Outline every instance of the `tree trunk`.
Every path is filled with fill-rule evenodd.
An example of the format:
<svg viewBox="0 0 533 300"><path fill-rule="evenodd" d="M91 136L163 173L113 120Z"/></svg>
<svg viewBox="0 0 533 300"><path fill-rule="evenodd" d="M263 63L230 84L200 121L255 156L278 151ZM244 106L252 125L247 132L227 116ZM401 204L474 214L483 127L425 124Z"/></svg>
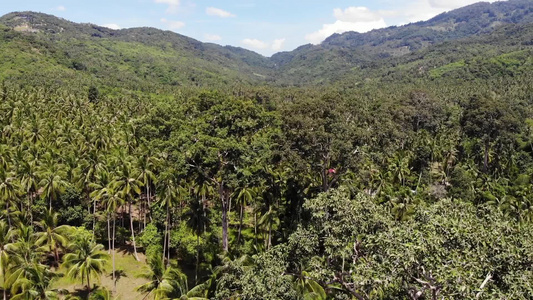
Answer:
<svg viewBox="0 0 533 300"><path fill-rule="evenodd" d="M10 213L9 207L9 203L6 199L6 211L8 222L8 224L10 228L12 227Z"/></svg>
<svg viewBox="0 0 533 300"><path fill-rule="evenodd" d="M167 203L166 216L165 227L164 240L163 257L162 255L163 262L164 262L166 254L167 246L168 232L169 214L169 206Z"/></svg>
<svg viewBox="0 0 533 300"><path fill-rule="evenodd" d="M116 293L116 277L115 256L115 238L116 226L115 221L116 223L116 217L114 213L113 216L113 224L112 243L112 269L113 289L113 293Z"/></svg>
<svg viewBox="0 0 533 300"><path fill-rule="evenodd" d="M170 232L172 227L170 223L170 215L169 217L169 230L167 240L168 245L167 246L167 267L171 266L170 265L170 255L171 237Z"/></svg>
<svg viewBox="0 0 533 300"><path fill-rule="evenodd" d="M148 202L149 210L151 207L151 195L149 195ZM152 219L151 210L149 214L148 213L149 220L150 222L154 221ZM155 188L153 192L154 196L154 200L155 198L157 202L156 191L156 190Z"/></svg>
<svg viewBox="0 0 533 300"><path fill-rule="evenodd" d="M224 252L228 252L229 248L228 243L228 205L226 197L223 192L221 192L222 208L222 220L223 240L223 248Z"/></svg>
<svg viewBox="0 0 533 300"><path fill-rule="evenodd" d="M121 225L124 229L125 226L124 215L124 211L125 209L123 204L121 207Z"/></svg>
<svg viewBox="0 0 533 300"><path fill-rule="evenodd" d="M110 220L110 216L108 212L107 217L107 229L108 245L108 253L111 254L111 235Z"/></svg>
<svg viewBox="0 0 533 300"><path fill-rule="evenodd" d="M243 224L243 212L244 208L242 207L245 206L241 204L240 211L240 220L238 232L237 245L239 245L240 240L241 236L241 232Z"/></svg>
<svg viewBox="0 0 533 300"><path fill-rule="evenodd" d="M197 253L196 262L195 279L195 284L198 284L198 275L199 271L200 255L200 248L199 244L200 240L200 235L197 235Z"/></svg>
<svg viewBox="0 0 533 300"><path fill-rule="evenodd" d="M328 190L328 170L326 168L321 172L322 184L322 190L323 192L327 192Z"/></svg>
<svg viewBox="0 0 533 300"><path fill-rule="evenodd" d="M93 228L92 230L94 235L95 230L96 218L96 201L94 198L93 203Z"/></svg>
<svg viewBox="0 0 533 300"><path fill-rule="evenodd" d="M267 249L268 251L271 247L272 243L271 244L272 230L272 222L269 223L268 239L268 244Z"/></svg>
<svg viewBox="0 0 533 300"><path fill-rule="evenodd" d="M487 173L488 173L488 169L489 153L489 149L490 143L487 139L487 141L485 141L484 154L484 172Z"/></svg>
<svg viewBox="0 0 533 300"><path fill-rule="evenodd" d="M33 224L33 195L34 192L32 191L30 195L29 206L28 210L30 213L30 224Z"/></svg>
<svg viewBox="0 0 533 300"><path fill-rule="evenodd" d="M132 203L133 202L129 201L129 209L130 227L132 235L132 240L134 251L134 256L137 261L141 261L140 260L138 257L136 246L134 230L133 225L133 219L131 209Z"/></svg>
<svg viewBox="0 0 533 300"><path fill-rule="evenodd" d="M57 245L54 245L54 253L55 263L55 267L58 268L59 266L59 258L58 249Z"/></svg>
<svg viewBox="0 0 533 300"><path fill-rule="evenodd" d="M255 245L257 249L258 240L257 233L257 213L258 212L254 211L254 229Z"/></svg>
<svg viewBox="0 0 533 300"><path fill-rule="evenodd" d="M146 200L146 206L144 210L143 221L143 228L146 228L146 217L148 213L148 209L150 208L150 184L149 179L147 183Z"/></svg>
<svg viewBox="0 0 533 300"><path fill-rule="evenodd" d="M90 274L91 273L87 272L87 283L88 293L88 297L86 298L90 299L91 292L90 279Z"/></svg>

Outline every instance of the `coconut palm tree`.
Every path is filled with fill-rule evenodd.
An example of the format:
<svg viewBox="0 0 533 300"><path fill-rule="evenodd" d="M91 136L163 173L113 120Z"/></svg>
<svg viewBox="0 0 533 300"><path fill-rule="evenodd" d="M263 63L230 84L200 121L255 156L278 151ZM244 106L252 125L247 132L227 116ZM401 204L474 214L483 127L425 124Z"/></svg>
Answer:
<svg viewBox="0 0 533 300"><path fill-rule="evenodd" d="M165 226L163 254L163 259L165 258L165 254L168 252L170 258L170 226L171 220L170 213L172 209L176 204L178 197L179 193L179 189L175 182L174 178L168 178L162 182L161 190L161 197L158 205L166 211Z"/></svg>
<svg viewBox="0 0 533 300"><path fill-rule="evenodd" d="M136 288L136 290L148 295L153 294L153 299L156 300L179 298L183 295L187 295L187 277L179 269L171 267L166 267L161 256L155 255L147 260L149 268L137 276L148 280L148 282Z"/></svg>
<svg viewBox="0 0 533 300"><path fill-rule="evenodd" d="M138 257L137 252L135 238L135 234L133 224L132 206L134 199L135 195L139 195L141 192L140 188L142 184L137 178L139 177L133 172L132 165L129 159L122 152L118 159L118 171L116 175L111 184L113 190L119 192L122 197L128 204L129 209L130 228L132 236L132 240L134 251L134 255L137 261L141 261Z"/></svg>
<svg viewBox="0 0 533 300"><path fill-rule="evenodd" d="M9 233L10 239L15 241L4 246L6 254L12 267L4 270L4 287L9 289L11 295L16 295L23 294L18 297L23 297L28 290L36 289L39 290L47 284L38 280L46 270L46 267L40 263L43 258L43 249L37 245L37 237L33 230L33 227L20 224L18 228Z"/></svg>
<svg viewBox="0 0 533 300"><path fill-rule="evenodd" d="M101 201L108 197L108 193L107 193L109 185L111 181L111 175L105 167L103 167L98 169L97 174L95 177L96 181L89 183L88 187L92 190L88 196L92 199L93 205L93 233L95 229L96 218L97 220L96 214L96 210L98 201ZM108 232L109 250L110 248L110 239L109 214L107 214Z"/></svg>
<svg viewBox="0 0 533 300"><path fill-rule="evenodd" d="M145 188L145 197L146 203L143 203L144 210L143 211L143 228L146 228L146 223L147 209L149 209L151 204L151 188L156 179L154 171L156 167L160 162L160 160L152 155L151 149L144 146L142 150L144 154L139 157L136 162L136 168L140 171L139 178Z"/></svg>
<svg viewBox="0 0 533 300"><path fill-rule="evenodd" d="M252 201L256 194L256 189L252 188L246 186L241 188L234 193L237 204L239 207L239 226L238 231L237 244L239 244L241 236L242 226L243 226L244 210L247 205L252 202Z"/></svg>
<svg viewBox="0 0 533 300"><path fill-rule="evenodd" d="M67 268L67 276L68 276L74 279L82 278L82 284L85 278L87 285L87 290L90 296L91 290L91 286L90 281L91 277L97 277L105 271L105 267L110 256L101 249L105 248L100 244L96 244L93 240L88 237L84 237L71 244L69 248L73 251L65 255L63 259L63 266Z"/></svg>
<svg viewBox="0 0 533 300"><path fill-rule="evenodd" d="M268 236L266 240L265 241L265 245L268 251L272 245L272 230L273 226L279 226L280 222L280 221L275 210L274 210L272 206L270 206L269 210L260 219L258 224L263 227L265 231L267 231Z"/></svg>
<svg viewBox="0 0 533 300"><path fill-rule="evenodd" d="M13 207L18 207L14 203L17 196L19 192L19 188L14 172L9 172L5 167L0 167L0 200L4 202L8 221L8 222L11 227L10 208Z"/></svg>
<svg viewBox="0 0 533 300"><path fill-rule="evenodd" d="M64 176L64 171L54 162L44 165L39 175L42 179L39 184L39 185L43 190L41 194L43 198L47 198L49 202L49 210L52 210L52 204L64 191L67 185L67 182L63 180Z"/></svg>
<svg viewBox="0 0 533 300"><path fill-rule="evenodd" d="M189 208L187 212L185 212L184 217L186 219L186 223L189 228L193 229L196 235L197 239L197 252L196 263L195 280L196 284L198 280L198 275L199 269L201 249L200 244L200 238L204 232L208 229L210 224L210 220L208 216L209 211L206 205L198 200L194 198L189 204Z"/></svg>
<svg viewBox="0 0 533 300"><path fill-rule="evenodd" d="M26 157L31 160L22 162L21 167L19 171L19 175L22 179L21 181L23 189L26 194L28 201L26 209L27 212L30 216L30 220L33 224L33 202L37 194L38 184L39 183L38 176L38 169L36 164L36 160L31 157Z"/></svg>
<svg viewBox="0 0 533 300"><path fill-rule="evenodd" d="M17 228L13 230L11 237L15 240L6 246L6 250L10 256L10 260L12 260L15 264L20 265L24 263L28 264L36 261L40 261L42 257L44 251L43 247L40 247L37 242L38 238L34 231L32 226L26 226L20 223Z"/></svg>
<svg viewBox="0 0 533 300"><path fill-rule="evenodd" d="M111 186L105 188L103 201L103 205L105 205L107 217L108 233L108 240L110 252L112 253L112 275L114 287L114 292L116 288L116 281L115 254L115 250L116 218L116 213L120 207L125 203L120 193L113 190ZM112 230L110 230L110 217L112 220Z"/></svg>
<svg viewBox="0 0 533 300"><path fill-rule="evenodd" d="M7 249L8 245L11 243L13 235L13 231L11 227L6 223L4 221L0 221L0 276L2 280L3 300L7 299L7 287L8 289L7 282L8 272L11 261Z"/></svg>
<svg viewBox="0 0 533 300"><path fill-rule="evenodd" d="M54 256L55 264L57 267L59 264L59 255L58 251L59 247L63 247L67 245L67 236L72 227L65 225L58 226L58 221L59 213L55 213L51 211L46 211L41 221L36 222L36 226L42 231L36 233L38 245L48 245L50 249Z"/></svg>
<svg viewBox="0 0 533 300"><path fill-rule="evenodd" d="M25 300L29 299L36 300L50 300L59 299L59 294L60 290L51 288L51 284L53 279L59 276L48 269L45 265L34 263L24 270L24 275L19 277L12 283L11 292L12 295L11 300Z"/></svg>

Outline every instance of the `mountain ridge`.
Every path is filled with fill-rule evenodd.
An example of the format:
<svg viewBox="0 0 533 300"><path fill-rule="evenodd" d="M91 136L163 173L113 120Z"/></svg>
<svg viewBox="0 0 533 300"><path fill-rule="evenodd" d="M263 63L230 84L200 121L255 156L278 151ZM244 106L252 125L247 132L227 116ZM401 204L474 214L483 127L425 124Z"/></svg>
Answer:
<svg viewBox="0 0 533 300"><path fill-rule="evenodd" d="M88 23L76 23L47 14L31 12L13 12L0 17L0 24L7 26L6 35L17 36L18 40L29 43L29 49L51 48L52 56L63 68L91 73L92 77L103 78L119 71L136 85L142 84L143 79L150 78L155 82L171 85L206 85L236 83L252 84L271 83L286 85L297 85L336 82L359 67L404 56L441 43L487 34L507 24L533 24L533 0L511 0L492 3L482 2L440 14L432 19L400 26L393 26L364 33L348 32L340 34L334 34L318 45L307 44L290 51L280 52L268 57L240 47L202 42L174 32L145 27L116 30ZM33 54L25 52L29 60L39 59Z"/></svg>

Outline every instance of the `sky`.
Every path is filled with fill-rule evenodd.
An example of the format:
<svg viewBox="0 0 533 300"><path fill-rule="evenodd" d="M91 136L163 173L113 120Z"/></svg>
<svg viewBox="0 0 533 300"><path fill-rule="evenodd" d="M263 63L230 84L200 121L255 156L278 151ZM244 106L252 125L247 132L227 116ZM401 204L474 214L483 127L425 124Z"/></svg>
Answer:
<svg viewBox="0 0 533 300"><path fill-rule="evenodd" d="M477 2L477 0L295 0L130 0L0 0L0 15L15 11L36 11L55 15L74 22L91 23L115 29L138 27L152 27L168 30L206 42L242 47L268 56L281 51L289 51L305 44L318 44L332 34L350 31L365 32L375 29L425 20L447 11Z"/></svg>

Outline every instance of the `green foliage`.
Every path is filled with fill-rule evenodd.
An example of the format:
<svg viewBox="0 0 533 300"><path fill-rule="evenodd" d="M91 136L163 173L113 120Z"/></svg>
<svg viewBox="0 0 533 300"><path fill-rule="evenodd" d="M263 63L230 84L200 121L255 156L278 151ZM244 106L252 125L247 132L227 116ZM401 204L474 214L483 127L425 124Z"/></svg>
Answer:
<svg viewBox="0 0 533 300"><path fill-rule="evenodd" d="M146 226L142 234L139 238L140 245L145 248L145 253L148 257L152 257L158 255L162 252L162 236L155 225L151 223Z"/></svg>
<svg viewBox="0 0 533 300"><path fill-rule="evenodd" d="M441 15L429 21L360 34L350 33L332 36L321 45L309 45L268 59L242 49L205 44L172 33L146 28L115 31L93 25L77 24L43 14L15 13L0 18L0 69L0 289L7 299L51 299L61 296L54 284L62 269L52 268L61 262L68 276L86 281L94 300L117 296L134 274L117 272L116 254L135 252L138 241L149 259L139 291L159 299L462 299L499 298L526 299L530 298L533 203L533 102L531 1L515 0L492 4L482 3ZM112 292L99 288L92 291L91 280L111 271ZM113 261L107 269L108 255L97 241L105 244Z"/></svg>

